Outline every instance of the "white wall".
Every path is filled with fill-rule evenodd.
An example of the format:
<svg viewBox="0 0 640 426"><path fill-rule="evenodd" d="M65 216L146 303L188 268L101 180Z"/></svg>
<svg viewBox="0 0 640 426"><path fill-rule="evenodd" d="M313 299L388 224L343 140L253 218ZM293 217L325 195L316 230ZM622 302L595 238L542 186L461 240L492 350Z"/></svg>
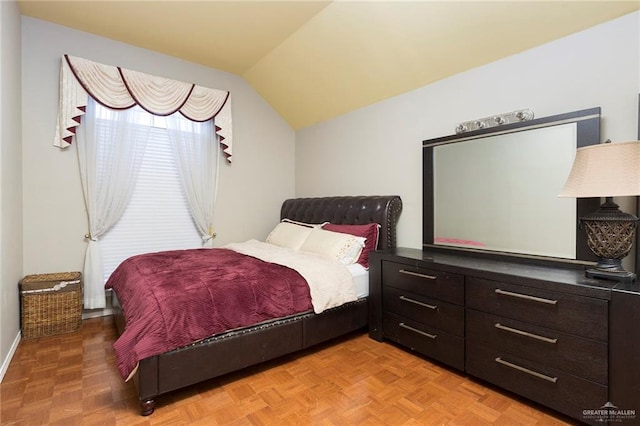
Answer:
<svg viewBox="0 0 640 426"><path fill-rule="evenodd" d="M616 141L636 140L640 83L640 11L565 38L460 74L328 121L298 131L296 135L296 196L309 196L339 194L399 194L404 205L398 228L398 245L420 249L422 245L422 158L421 141L453 133L457 123L523 108L532 108L537 118L599 106L602 110L601 138ZM619 200L624 211L633 211L635 207L630 199Z"/></svg>
<svg viewBox="0 0 640 426"><path fill-rule="evenodd" d="M230 90L233 98L234 142L234 163L221 169L215 224L217 235L215 246L251 238L264 238L279 219L281 201L294 195L294 132L241 77L132 46L24 16L22 20L24 207L24 273L30 273L81 270L86 246L83 236L87 233L86 219L79 178L75 146L62 150L52 146L57 111L59 66L62 55L66 53L96 61L214 88Z"/></svg>
<svg viewBox="0 0 640 426"><path fill-rule="evenodd" d="M22 248L22 202L21 137L21 99L20 22L20 16L16 1L0 1L0 382L19 341L19 300L17 284L22 276L23 269Z"/></svg>

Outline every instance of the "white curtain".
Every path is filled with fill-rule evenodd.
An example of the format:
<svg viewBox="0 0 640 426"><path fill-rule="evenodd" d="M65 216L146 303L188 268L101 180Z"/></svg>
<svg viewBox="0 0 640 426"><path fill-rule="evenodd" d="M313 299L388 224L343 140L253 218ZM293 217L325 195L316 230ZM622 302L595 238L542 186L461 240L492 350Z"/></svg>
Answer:
<svg viewBox="0 0 640 426"><path fill-rule="evenodd" d="M180 177L195 225L202 236L203 246L212 248L215 235L213 227L213 219L218 180L218 166L220 154L220 150L217 143L210 142L216 138L214 120L202 122L194 122L182 117L178 112L166 118L168 133L178 166Z"/></svg>
<svg viewBox="0 0 640 426"><path fill-rule="evenodd" d="M76 139L78 139L77 150L83 192L89 225L88 244L84 267L84 309L96 309L105 307L103 260L99 239L122 215L128 203L137 175L148 138L149 126L140 124L148 114L137 107L119 111L105 108L89 97L82 126L77 127Z"/></svg>
<svg viewBox="0 0 640 426"><path fill-rule="evenodd" d="M198 122L204 122L215 118L215 131L216 139L211 138L212 144L215 140L221 145L227 161L231 164L233 134L232 130L231 95L228 91L208 88L188 83L103 64L65 54L61 60L60 79L60 92L58 116L54 145L63 148L70 146L83 115L89 96L109 108L124 110L138 104L153 115L166 116L178 111L187 119Z"/></svg>
<svg viewBox="0 0 640 426"><path fill-rule="evenodd" d="M179 113L194 125L191 138L181 131L173 132L184 186L194 219L206 245L211 247L214 234L212 224L217 182L217 166L221 151L227 162L231 164L233 134L232 130L231 95L228 91L213 89L95 62L65 54L61 60L59 106L54 145L65 149L77 138L81 176L90 229L89 244L85 261L85 309L103 308L105 304L102 286L102 257L98 240L121 216L127 203L136 178L136 167L143 155L148 128L133 125L136 121L130 116L143 112L140 107L154 115L165 116ZM96 109L105 110L100 104L112 109L109 114L124 114L107 138L106 151L99 154L98 138L103 136L100 132L96 133ZM96 167L96 159L103 154L107 157L101 161L108 165L103 170ZM177 129L186 124L182 123L172 128Z"/></svg>

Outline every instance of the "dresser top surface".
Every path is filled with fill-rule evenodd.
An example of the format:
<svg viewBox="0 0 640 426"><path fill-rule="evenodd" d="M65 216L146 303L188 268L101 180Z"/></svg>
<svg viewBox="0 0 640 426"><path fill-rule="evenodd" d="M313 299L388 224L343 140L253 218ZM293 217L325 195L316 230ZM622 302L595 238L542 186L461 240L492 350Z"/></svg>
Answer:
<svg viewBox="0 0 640 426"><path fill-rule="evenodd" d="M538 283L567 284L566 290L570 292L595 297L609 299L611 290L628 292L640 294L640 286L637 282L633 283L622 283L610 280L594 279L586 277L584 270L579 265L545 264L536 263L518 259L513 261L470 254L458 254L435 250L424 250L399 247L391 250L375 252L375 255L387 260L397 260L402 259L406 262L419 264L424 267L433 267L472 276L489 279L504 279L525 285L534 285Z"/></svg>

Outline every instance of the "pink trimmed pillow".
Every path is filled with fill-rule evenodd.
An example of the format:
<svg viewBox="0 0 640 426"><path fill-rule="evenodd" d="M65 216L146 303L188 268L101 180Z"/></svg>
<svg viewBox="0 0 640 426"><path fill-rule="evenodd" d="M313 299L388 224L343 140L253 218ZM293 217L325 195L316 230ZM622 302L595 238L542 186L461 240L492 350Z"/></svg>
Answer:
<svg viewBox="0 0 640 426"><path fill-rule="evenodd" d="M318 228L312 228L306 240L300 248L300 251L305 251L318 254L332 258L345 265L353 264L357 262L365 244L365 238L352 235L347 233L335 232Z"/></svg>
<svg viewBox="0 0 640 426"><path fill-rule="evenodd" d="M375 223L360 225L336 224L329 223L322 225L322 229L337 232L349 234L359 237L365 237L365 245L357 261L360 264L366 268L369 268L369 252L377 249L379 234L379 224Z"/></svg>

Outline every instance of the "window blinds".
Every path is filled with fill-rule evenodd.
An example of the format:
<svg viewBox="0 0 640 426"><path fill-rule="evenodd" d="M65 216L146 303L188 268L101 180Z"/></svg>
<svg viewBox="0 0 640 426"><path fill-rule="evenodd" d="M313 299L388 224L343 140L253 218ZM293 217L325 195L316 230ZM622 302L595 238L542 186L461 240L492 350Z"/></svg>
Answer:
<svg viewBox="0 0 640 426"><path fill-rule="evenodd" d="M151 128L145 154L130 202L121 219L102 238L105 272L105 281L121 262L132 255L159 251L202 247L202 240L195 226L180 182L177 168L165 128L157 127L157 123L162 123L163 119L158 117L152 117L156 125Z"/></svg>

